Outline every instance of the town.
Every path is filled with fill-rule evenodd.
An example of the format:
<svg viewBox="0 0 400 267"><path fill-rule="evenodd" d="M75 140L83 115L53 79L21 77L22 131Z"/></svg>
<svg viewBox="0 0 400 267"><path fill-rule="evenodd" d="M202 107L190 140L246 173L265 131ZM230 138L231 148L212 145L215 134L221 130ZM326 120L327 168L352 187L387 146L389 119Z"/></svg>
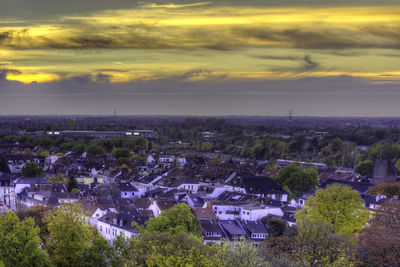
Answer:
<svg viewBox="0 0 400 267"><path fill-rule="evenodd" d="M34 122L21 119L3 130L0 141L0 204L2 214L10 210L20 215L38 207L53 209L73 202L84 209L87 222L111 245L122 236L127 239L140 235L139 227L145 227L150 219L159 217L172 208L184 204L190 207L190 212L200 222L202 243L206 244L239 243L245 241L257 248L274 236L282 236L284 232L298 227L297 218L310 199L316 199L319 190L326 190L333 185L342 185L346 189L356 192L365 210L373 214L389 203L394 206L400 193L397 174L400 146L387 139L400 135L398 128L372 128L365 126L345 126L340 129L329 128L315 130L287 121L289 132L280 126L241 125L219 119L209 118L202 119L188 118L179 122L166 120L149 123L147 129L99 130L73 130L69 128L79 129L86 119L74 120L63 118L57 127L45 127L46 123L55 125L54 118L44 122ZM185 137L184 132L175 132L185 126L187 132L198 130L193 138ZM106 118L123 127L124 119ZM27 125L35 131L17 128L23 124ZM373 129L375 136L362 136ZM344 131L347 135L347 140L339 138ZM351 131L362 132L359 137ZM162 123L163 129L156 125Z"/></svg>

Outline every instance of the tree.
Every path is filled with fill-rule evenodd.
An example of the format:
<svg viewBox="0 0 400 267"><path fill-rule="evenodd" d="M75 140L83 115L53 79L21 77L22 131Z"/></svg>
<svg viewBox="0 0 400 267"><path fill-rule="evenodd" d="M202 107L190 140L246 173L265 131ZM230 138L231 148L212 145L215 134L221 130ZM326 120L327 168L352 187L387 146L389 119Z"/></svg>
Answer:
<svg viewBox="0 0 400 267"><path fill-rule="evenodd" d="M25 163L21 170L24 177L36 177L42 174L43 172L43 168L40 167L35 164L35 163L28 162L26 163Z"/></svg>
<svg viewBox="0 0 400 267"><path fill-rule="evenodd" d="M72 151L76 153L82 153L86 150L86 146L83 144L77 144L72 147Z"/></svg>
<svg viewBox="0 0 400 267"><path fill-rule="evenodd" d="M104 151L102 147L97 145L90 145L86 148L86 152L93 155L100 155L104 154Z"/></svg>
<svg viewBox="0 0 400 267"><path fill-rule="evenodd" d="M274 219L269 219L267 222L268 228L272 233L273 236L280 236L284 234L286 227L286 223L280 220Z"/></svg>
<svg viewBox="0 0 400 267"><path fill-rule="evenodd" d="M295 238L295 253L293 254L296 261L303 263L309 266L315 265L320 266L358 266L356 248L352 242L351 236L341 235L335 234L332 226L322 221L314 222L302 221L298 229L298 234Z"/></svg>
<svg viewBox="0 0 400 267"><path fill-rule="evenodd" d="M78 188L78 183L75 177L74 176L70 176L68 179L67 190L70 192L72 192L73 189L78 189L79 187Z"/></svg>
<svg viewBox="0 0 400 267"><path fill-rule="evenodd" d="M129 158L130 154L130 151L128 149L124 148L115 148L114 150L113 148L112 154L116 159L125 158Z"/></svg>
<svg viewBox="0 0 400 267"><path fill-rule="evenodd" d="M31 155L32 153L31 149L27 147L27 148L24 149L24 154Z"/></svg>
<svg viewBox="0 0 400 267"><path fill-rule="evenodd" d="M5 158L1 153L0 156L0 172L7 173L11 172L10 171L10 169L7 162Z"/></svg>
<svg viewBox="0 0 400 267"><path fill-rule="evenodd" d="M246 242L241 242L236 244L232 244L228 242L222 244L222 246L215 246L216 254L213 258L212 266L223 266L230 267L228 266L237 267L245 266L250 267L258 267L267 266L259 250L251 244Z"/></svg>
<svg viewBox="0 0 400 267"><path fill-rule="evenodd" d="M340 184L335 184L327 186L326 190L320 189L316 190L315 195L309 198L305 203L305 207L296 213L295 217L301 225L302 221L317 222L322 221L333 227L333 231L336 233L349 234L360 231L370 216L370 212L363 206L364 202L360 197L357 191L353 190L348 186Z"/></svg>
<svg viewBox="0 0 400 267"><path fill-rule="evenodd" d="M110 266L109 263L113 257L113 248L109 245L107 240L100 235L98 233L93 240L93 245L84 249L78 262L76 266L83 267L106 267Z"/></svg>
<svg viewBox="0 0 400 267"><path fill-rule="evenodd" d="M74 143L73 143L67 142L69 143L62 143L60 146L60 150L67 151L72 151L73 147L74 147Z"/></svg>
<svg viewBox="0 0 400 267"><path fill-rule="evenodd" d="M189 233L195 236L200 236L201 230L200 223L193 213L188 205L183 203L179 203L167 210L163 211L160 216L154 218L150 218L146 223L144 228L141 229L141 232L148 233L169 233L173 235L180 233Z"/></svg>
<svg viewBox="0 0 400 267"><path fill-rule="evenodd" d="M342 151L343 147L343 141L339 138L335 138L331 140L330 145L330 150L335 153L339 151Z"/></svg>
<svg viewBox="0 0 400 267"><path fill-rule="evenodd" d="M39 155L43 157L49 157L50 156L49 152L46 151L42 151L42 153L41 151Z"/></svg>
<svg viewBox="0 0 400 267"><path fill-rule="evenodd" d="M370 195L385 195L387 198L400 197L400 183L383 183L385 184L381 184L373 186L374 187L369 188L368 193Z"/></svg>
<svg viewBox="0 0 400 267"><path fill-rule="evenodd" d="M271 263L271 266L295 266L291 264L294 260L295 244L293 237L283 236L270 236L264 240L259 246L260 252L263 257L265 261ZM283 259L290 262L289 264L279 265L275 264Z"/></svg>
<svg viewBox="0 0 400 267"><path fill-rule="evenodd" d="M168 233L148 233L140 235L138 238L133 238L127 255L122 261L122 266L158 266L162 267L173 266L212 266L213 261L217 260L213 256L215 253L214 249L210 246L204 245L202 239L189 234L181 232L175 235L172 235Z"/></svg>
<svg viewBox="0 0 400 267"><path fill-rule="evenodd" d="M46 247L48 250L52 261L58 266L77 266L80 258L84 250L91 246L91 242L93 238L94 229L88 223L85 218L86 214L82 207L78 204L63 204L52 212L48 213L46 217L47 226L49 233L48 239L46 241Z"/></svg>
<svg viewBox="0 0 400 267"><path fill-rule="evenodd" d="M132 155L132 160L137 162L144 163L146 162L146 158L144 156L138 155L134 155L133 157Z"/></svg>
<svg viewBox="0 0 400 267"><path fill-rule="evenodd" d="M56 175L51 175L47 177L47 181L52 184L67 184L68 180L64 174L63 173L59 173Z"/></svg>
<svg viewBox="0 0 400 267"><path fill-rule="evenodd" d="M43 138L40 142L40 146L48 148L49 147L53 146L54 144L53 140L48 137Z"/></svg>
<svg viewBox="0 0 400 267"><path fill-rule="evenodd" d="M366 227L360 236L360 240L361 250L364 257L365 264L369 266L397 266L400 261L400 203L397 201L391 201L381 206L375 214L368 227Z"/></svg>
<svg viewBox="0 0 400 267"><path fill-rule="evenodd" d="M6 266L20 266L24 267L33 266L50 266L52 265L46 252L40 246L41 241L39 237L39 228L35 226L34 219L30 218L20 221L16 214L10 211L4 215L0 215L0 259L4 264Z"/></svg>
<svg viewBox="0 0 400 267"><path fill-rule="evenodd" d="M52 206L32 206L32 207L19 211L18 210L17 215L21 221L27 218L33 218L35 223L35 225L39 227L40 231L39 235L42 241L45 242L48 235L47 222L46 224L45 218L46 214L54 209L54 207Z"/></svg>
<svg viewBox="0 0 400 267"><path fill-rule="evenodd" d="M372 175L373 174L374 166L374 162L370 160L366 160L358 164L355 170L355 172L360 174L364 176L368 175Z"/></svg>
<svg viewBox="0 0 400 267"><path fill-rule="evenodd" d="M283 187L287 186L294 197L301 196L305 192L314 188L319 183L318 176L318 172L314 169L307 169L305 170L300 166L296 164L292 164L279 171L278 178L277 176L276 181Z"/></svg>

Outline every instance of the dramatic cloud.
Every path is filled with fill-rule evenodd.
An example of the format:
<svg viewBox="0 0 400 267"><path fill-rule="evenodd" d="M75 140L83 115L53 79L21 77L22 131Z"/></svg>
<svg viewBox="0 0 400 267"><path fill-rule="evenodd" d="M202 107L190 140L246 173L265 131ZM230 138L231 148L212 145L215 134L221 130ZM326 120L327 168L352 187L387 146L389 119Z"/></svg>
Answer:
<svg viewBox="0 0 400 267"><path fill-rule="evenodd" d="M299 100L306 96L348 95L346 85L353 89L352 93L366 93L355 89L367 85L370 90L366 94L371 96L373 87L378 94L383 86L396 87L400 81L400 67L398 60L400 53L400 4L393 0L336 0L291 0L209 1L179 0L167 2L163 0L147 1L123 0L79 0L63 1L41 0L3 0L0 12L0 95L16 105L16 97L52 98L54 103L80 96L90 97L99 101L126 101L121 95L132 96L152 97L159 99L158 105L162 105L161 96L168 98L178 97L182 101L202 101L201 105L215 111L206 101L215 104L223 109L229 105L240 106L240 95L250 110L252 98L260 106L262 102L253 98L265 99L267 95L284 103L283 95L299 95ZM171 107L178 105L175 101L169 100ZM343 87L333 86L332 79ZM290 105L295 106L294 98L290 98ZM173 114L172 109L160 109ZM230 103L224 103L224 99L231 99ZM225 96L213 98L206 95ZM311 95L308 88L315 88ZM321 88L329 88L320 93ZM135 103L144 108L141 103ZM81 101L73 100L84 105Z"/></svg>

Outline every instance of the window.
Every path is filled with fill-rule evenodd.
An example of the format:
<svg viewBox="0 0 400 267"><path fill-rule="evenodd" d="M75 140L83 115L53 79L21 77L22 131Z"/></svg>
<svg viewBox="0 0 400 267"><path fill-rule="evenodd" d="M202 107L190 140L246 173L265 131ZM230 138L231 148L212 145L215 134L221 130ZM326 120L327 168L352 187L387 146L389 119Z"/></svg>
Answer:
<svg viewBox="0 0 400 267"><path fill-rule="evenodd" d="M245 214L245 211L243 211L243 214Z"/></svg>
<svg viewBox="0 0 400 267"><path fill-rule="evenodd" d="M127 192L125 192L124 195L127 196Z"/></svg>
<svg viewBox="0 0 400 267"><path fill-rule="evenodd" d="M102 226L100 226L100 232L102 232Z"/></svg>

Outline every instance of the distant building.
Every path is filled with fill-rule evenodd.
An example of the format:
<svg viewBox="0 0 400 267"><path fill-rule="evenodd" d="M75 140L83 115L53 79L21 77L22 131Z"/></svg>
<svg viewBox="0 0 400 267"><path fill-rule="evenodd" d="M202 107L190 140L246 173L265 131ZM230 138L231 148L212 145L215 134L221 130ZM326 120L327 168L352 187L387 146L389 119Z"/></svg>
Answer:
<svg viewBox="0 0 400 267"><path fill-rule="evenodd" d="M47 130L46 135L53 136L63 135L64 136L76 136L89 137L100 138L123 137L136 137L141 136L143 137L156 139L158 137L157 132L156 132L152 130L139 130L117 131L71 131L67 130L69 131L48 131Z"/></svg>

